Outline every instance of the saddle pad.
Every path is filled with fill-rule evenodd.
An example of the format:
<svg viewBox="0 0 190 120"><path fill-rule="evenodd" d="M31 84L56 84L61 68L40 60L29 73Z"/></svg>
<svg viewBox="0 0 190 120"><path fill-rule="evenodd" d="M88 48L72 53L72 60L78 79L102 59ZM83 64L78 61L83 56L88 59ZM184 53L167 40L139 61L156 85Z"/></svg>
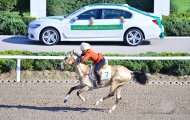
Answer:
<svg viewBox="0 0 190 120"><path fill-rule="evenodd" d="M105 69L101 69L100 72L101 70L100 76L101 74L101 80L106 80L111 78L111 66L110 65ZM94 66L91 66L90 72L89 76L91 80L96 80L94 74Z"/></svg>

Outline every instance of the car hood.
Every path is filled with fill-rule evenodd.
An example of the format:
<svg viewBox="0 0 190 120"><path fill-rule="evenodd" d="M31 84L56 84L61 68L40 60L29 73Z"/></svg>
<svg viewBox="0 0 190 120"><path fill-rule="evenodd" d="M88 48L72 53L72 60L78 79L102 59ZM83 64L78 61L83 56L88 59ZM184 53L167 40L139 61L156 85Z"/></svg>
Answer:
<svg viewBox="0 0 190 120"><path fill-rule="evenodd" d="M49 23L47 24L52 23L59 23L66 18L63 17L65 16L51 16L47 17L41 18L31 21L33 22L30 22L30 24L46 24Z"/></svg>

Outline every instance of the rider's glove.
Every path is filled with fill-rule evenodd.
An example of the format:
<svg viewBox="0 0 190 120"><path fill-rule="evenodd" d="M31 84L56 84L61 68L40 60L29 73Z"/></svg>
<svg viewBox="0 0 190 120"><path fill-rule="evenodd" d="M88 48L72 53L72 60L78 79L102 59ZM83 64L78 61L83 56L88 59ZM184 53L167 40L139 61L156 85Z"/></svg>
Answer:
<svg viewBox="0 0 190 120"><path fill-rule="evenodd" d="M80 62L81 57L80 56L77 60L77 63L81 63Z"/></svg>

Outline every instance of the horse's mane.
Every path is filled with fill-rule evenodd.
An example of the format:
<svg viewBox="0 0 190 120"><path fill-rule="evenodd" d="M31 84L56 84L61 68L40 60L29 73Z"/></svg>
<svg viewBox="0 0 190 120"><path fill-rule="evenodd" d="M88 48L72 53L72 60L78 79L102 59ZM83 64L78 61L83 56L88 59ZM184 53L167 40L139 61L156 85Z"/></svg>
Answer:
<svg viewBox="0 0 190 120"><path fill-rule="evenodd" d="M75 59L77 63L78 59L80 59L81 55L80 57L77 53L73 52L73 54L76 58ZM78 63L88 68L89 70L90 68L87 64L86 62L85 62L82 62Z"/></svg>

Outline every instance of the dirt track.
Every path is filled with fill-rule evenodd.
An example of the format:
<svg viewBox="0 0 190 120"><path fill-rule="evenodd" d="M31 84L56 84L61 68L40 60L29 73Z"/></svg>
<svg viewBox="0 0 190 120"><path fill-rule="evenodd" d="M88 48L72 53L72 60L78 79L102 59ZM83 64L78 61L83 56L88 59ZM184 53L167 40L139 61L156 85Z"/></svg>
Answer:
<svg viewBox="0 0 190 120"><path fill-rule="evenodd" d="M64 96L71 86L75 85L76 81L71 82L45 83L0 83L0 120L30 120L28 119L37 120L98 120L96 119L105 120L166 120L189 120L190 116L190 85L161 85L149 84L144 86L137 84L126 84L122 92L122 99L114 112L109 115L108 110L115 101L115 97L105 101L98 106L95 106L94 103L102 97L108 94L109 88L105 88L97 90L91 91L82 95L87 98L87 102L83 102L76 96L76 92L73 92L68 100L67 104L63 103Z"/></svg>

